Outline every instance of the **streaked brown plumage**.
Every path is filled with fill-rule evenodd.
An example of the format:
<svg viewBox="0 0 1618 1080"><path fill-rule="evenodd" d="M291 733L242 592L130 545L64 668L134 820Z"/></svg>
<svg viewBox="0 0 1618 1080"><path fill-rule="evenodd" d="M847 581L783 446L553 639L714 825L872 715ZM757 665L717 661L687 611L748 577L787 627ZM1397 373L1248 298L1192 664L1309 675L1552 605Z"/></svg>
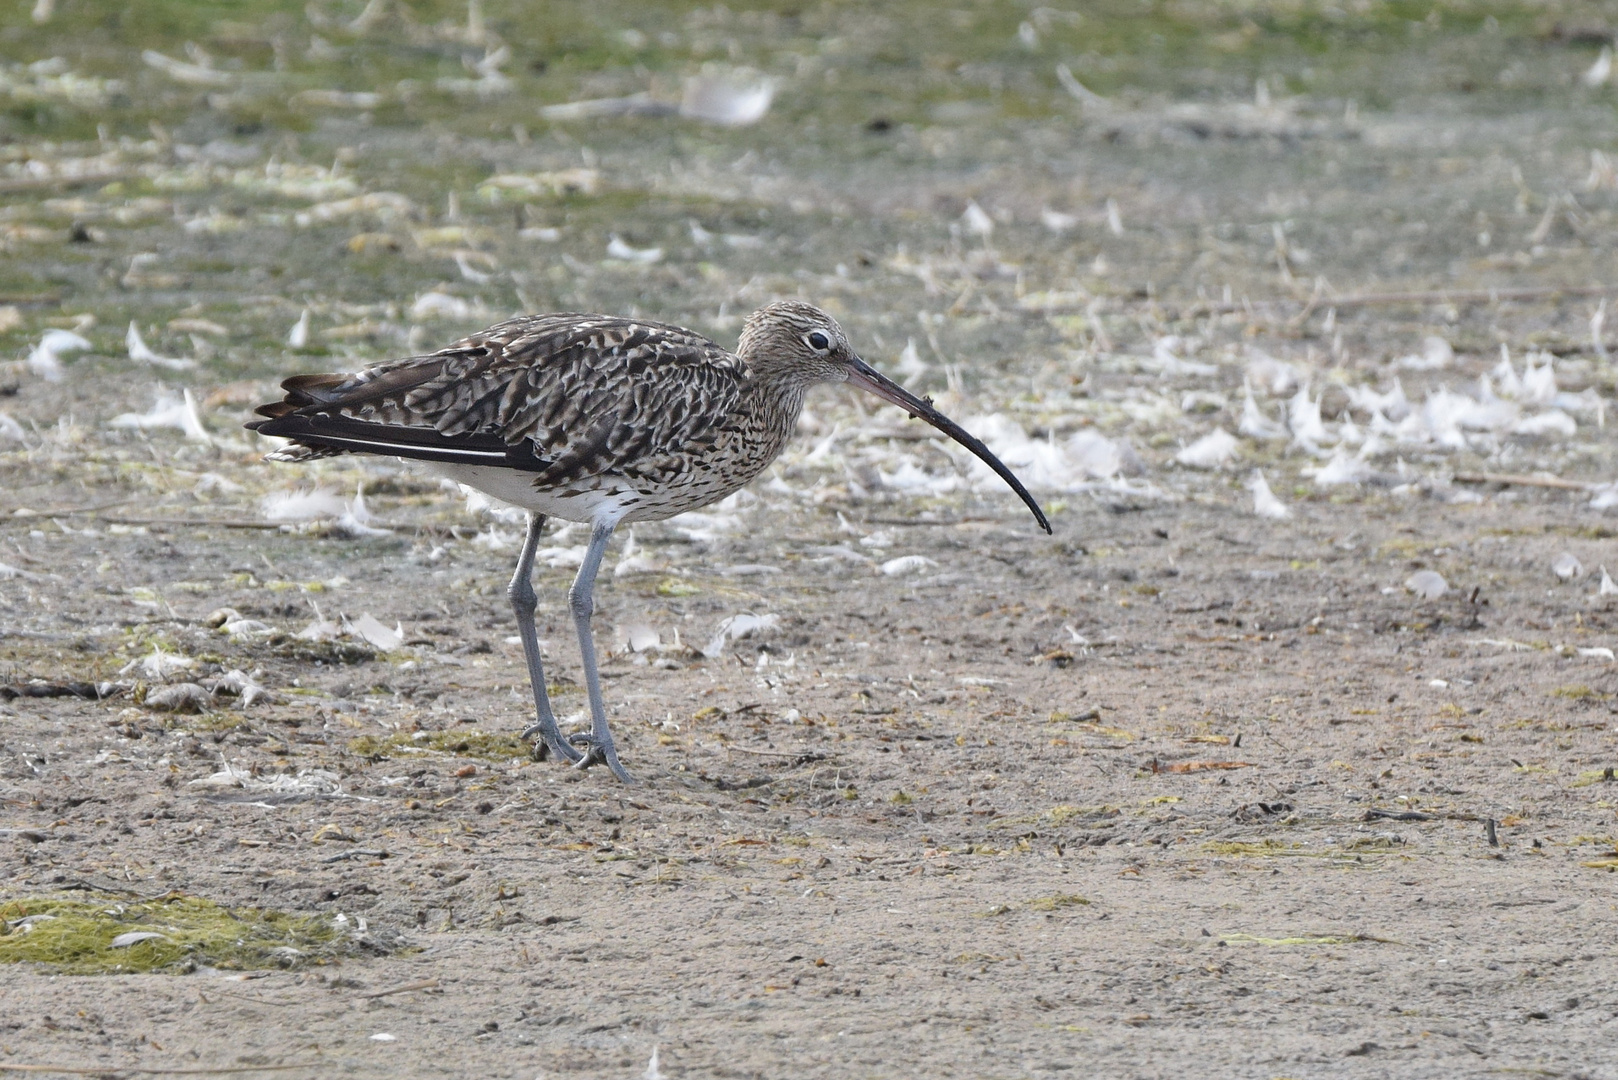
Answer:
<svg viewBox="0 0 1618 1080"><path fill-rule="evenodd" d="M264 418L247 426L292 442L268 457L292 462L358 451L423 460L463 483L531 511L528 535L511 588L534 686L539 722L532 728L551 750L582 765L602 759L625 781L606 727L588 624L594 576L611 532L620 522L665 519L722 499L755 478L780 452L796 426L808 388L820 382L848 382L894 403L961 442L1009 483L1049 532L1045 516L1015 476L975 438L860 360L835 320L812 305L784 300L750 315L734 355L693 331L665 324L600 315L567 313L514 318L467 337L434 354L382 362L356 374L299 375L284 382L285 399L258 409ZM531 566L542 522L547 514L592 524L592 543L570 595L584 658L593 719L588 753L582 755L559 737L547 700L532 623Z"/></svg>

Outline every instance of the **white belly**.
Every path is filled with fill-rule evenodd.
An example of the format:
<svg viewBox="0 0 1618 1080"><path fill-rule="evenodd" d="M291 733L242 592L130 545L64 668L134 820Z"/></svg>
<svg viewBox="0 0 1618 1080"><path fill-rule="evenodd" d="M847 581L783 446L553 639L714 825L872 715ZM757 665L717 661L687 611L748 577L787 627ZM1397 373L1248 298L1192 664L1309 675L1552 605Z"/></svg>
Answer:
<svg viewBox="0 0 1618 1080"><path fill-rule="evenodd" d="M559 491L535 489L531 474L500 467L447 464L432 464L432 468L440 474L501 501L539 514L573 522L618 524L644 497L626 485L614 485L609 479L598 486L565 494Z"/></svg>

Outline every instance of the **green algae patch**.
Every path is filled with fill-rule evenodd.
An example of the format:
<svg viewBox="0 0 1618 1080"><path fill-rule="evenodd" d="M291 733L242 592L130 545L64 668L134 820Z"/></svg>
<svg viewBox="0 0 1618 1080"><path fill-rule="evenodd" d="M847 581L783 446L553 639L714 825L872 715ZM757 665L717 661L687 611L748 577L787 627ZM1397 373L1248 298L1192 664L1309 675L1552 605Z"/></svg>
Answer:
<svg viewBox="0 0 1618 1080"><path fill-rule="evenodd" d="M1116 807L1109 805L1086 806L1066 804L1061 804L1050 809L1042 815L1050 824L1057 825L1076 819L1106 819L1119 816L1120 810Z"/></svg>
<svg viewBox="0 0 1618 1080"><path fill-rule="evenodd" d="M1060 825L1073 821L1098 821L1119 817L1121 812L1117 807L1106 805L1085 806L1066 804L1060 804L1042 812L994 819L993 824L998 827L1039 824Z"/></svg>
<svg viewBox="0 0 1618 1080"><path fill-rule="evenodd" d="M355 932L358 925L342 917L300 916L257 908L227 908L198 897L174 894L151 900L135 901L111 897L81 898L28 897L0 902L0 963L32 963L59 974L87 975L161 972L183 974L205 967L230 970L289 969L360 954L367 946Z"/></svg>
<svg viewBox="0 0 1618 1080"><path fill-rule="evenodd" d="M349 741L348 746L351 751L372 759L379 759L431 753L438 753L496 761L532 758L535 747L516 734L490 734L472 730L463 731L447 730L428 732L401 732L387 736L362 736Z"/></svg>
<svg viewBox="0 0 1618 1080"><path fill-rule="evenodd" d="M1210 842L1204 845L1204 850L1217 855L1263 857L1288 856L1295 857L1317 855L1322 853L1307 851L1299 844L1290 844L1273 839L1256 842L1221 841Z"/></svg>
<svg viewBox="0 0 1618 1080"><path fill-rule="evenodd" d="M1028 901L1027 905L1030 910L1049 912L1068 907L1090 905L1090 900L1082 896L1074 894L1054 894L1049 896L1035 898Z"/></svg>
<svg viewBox="0 0 1618 1080"><path fill-rule="evenodd" d="M686 581L676 578L666 578L656 586L656 593L661 596L676 598L698 595L701 591L700 587Z"/></svg>
<svg viewBox="0 0 1618 1080"><path fill-rule="evenodd" d="M248 724L247 718L239 712L214 712L188 716L171 717L167 725L171 730L192 732L201 731L209 732L234 730Z"/></svg>
<svg viewBox="0 0 1618 1080"><path fill-rule="evenodd" d="M1581 684L1574 684L1559 687L1551 691L1549 696L1562 698L1570 700L1611 700L1615 695L1598 691L1587 685Z"/></svg>

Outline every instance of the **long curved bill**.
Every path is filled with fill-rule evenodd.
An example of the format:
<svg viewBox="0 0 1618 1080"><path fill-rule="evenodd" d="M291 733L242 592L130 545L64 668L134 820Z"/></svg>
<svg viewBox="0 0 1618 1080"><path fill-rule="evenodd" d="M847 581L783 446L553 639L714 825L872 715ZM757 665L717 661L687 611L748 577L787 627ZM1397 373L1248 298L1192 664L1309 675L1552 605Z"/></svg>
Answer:
<svg viewBox="0 0 1618 1080"><path fill-rule="evenodd" d="M1040 506L1009 468L994 455L983 443L940 412L928 402L918 398L862 360L855 358L852 364L852 372L846 380L848 384L871 393L903 409L913 417L923 420L969 450L1005 481L1031 510L1040 526L1050 535L1052 528Z"/></svg>

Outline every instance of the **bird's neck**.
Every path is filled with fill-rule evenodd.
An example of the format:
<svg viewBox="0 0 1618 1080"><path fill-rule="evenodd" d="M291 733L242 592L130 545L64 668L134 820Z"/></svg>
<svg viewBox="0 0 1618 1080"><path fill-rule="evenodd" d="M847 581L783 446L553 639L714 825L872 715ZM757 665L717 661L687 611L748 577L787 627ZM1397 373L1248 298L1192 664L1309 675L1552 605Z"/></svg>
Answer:
<svg viewBox="0 0 1618 1080"><path fill-rule="evenodd" d="M743 407L750 415L750 419L761 428L778 433L782 443L789 437L795 428L804 403L807 386L797 374L784 368L748 359L748 392L744 398Z"/></svg>

